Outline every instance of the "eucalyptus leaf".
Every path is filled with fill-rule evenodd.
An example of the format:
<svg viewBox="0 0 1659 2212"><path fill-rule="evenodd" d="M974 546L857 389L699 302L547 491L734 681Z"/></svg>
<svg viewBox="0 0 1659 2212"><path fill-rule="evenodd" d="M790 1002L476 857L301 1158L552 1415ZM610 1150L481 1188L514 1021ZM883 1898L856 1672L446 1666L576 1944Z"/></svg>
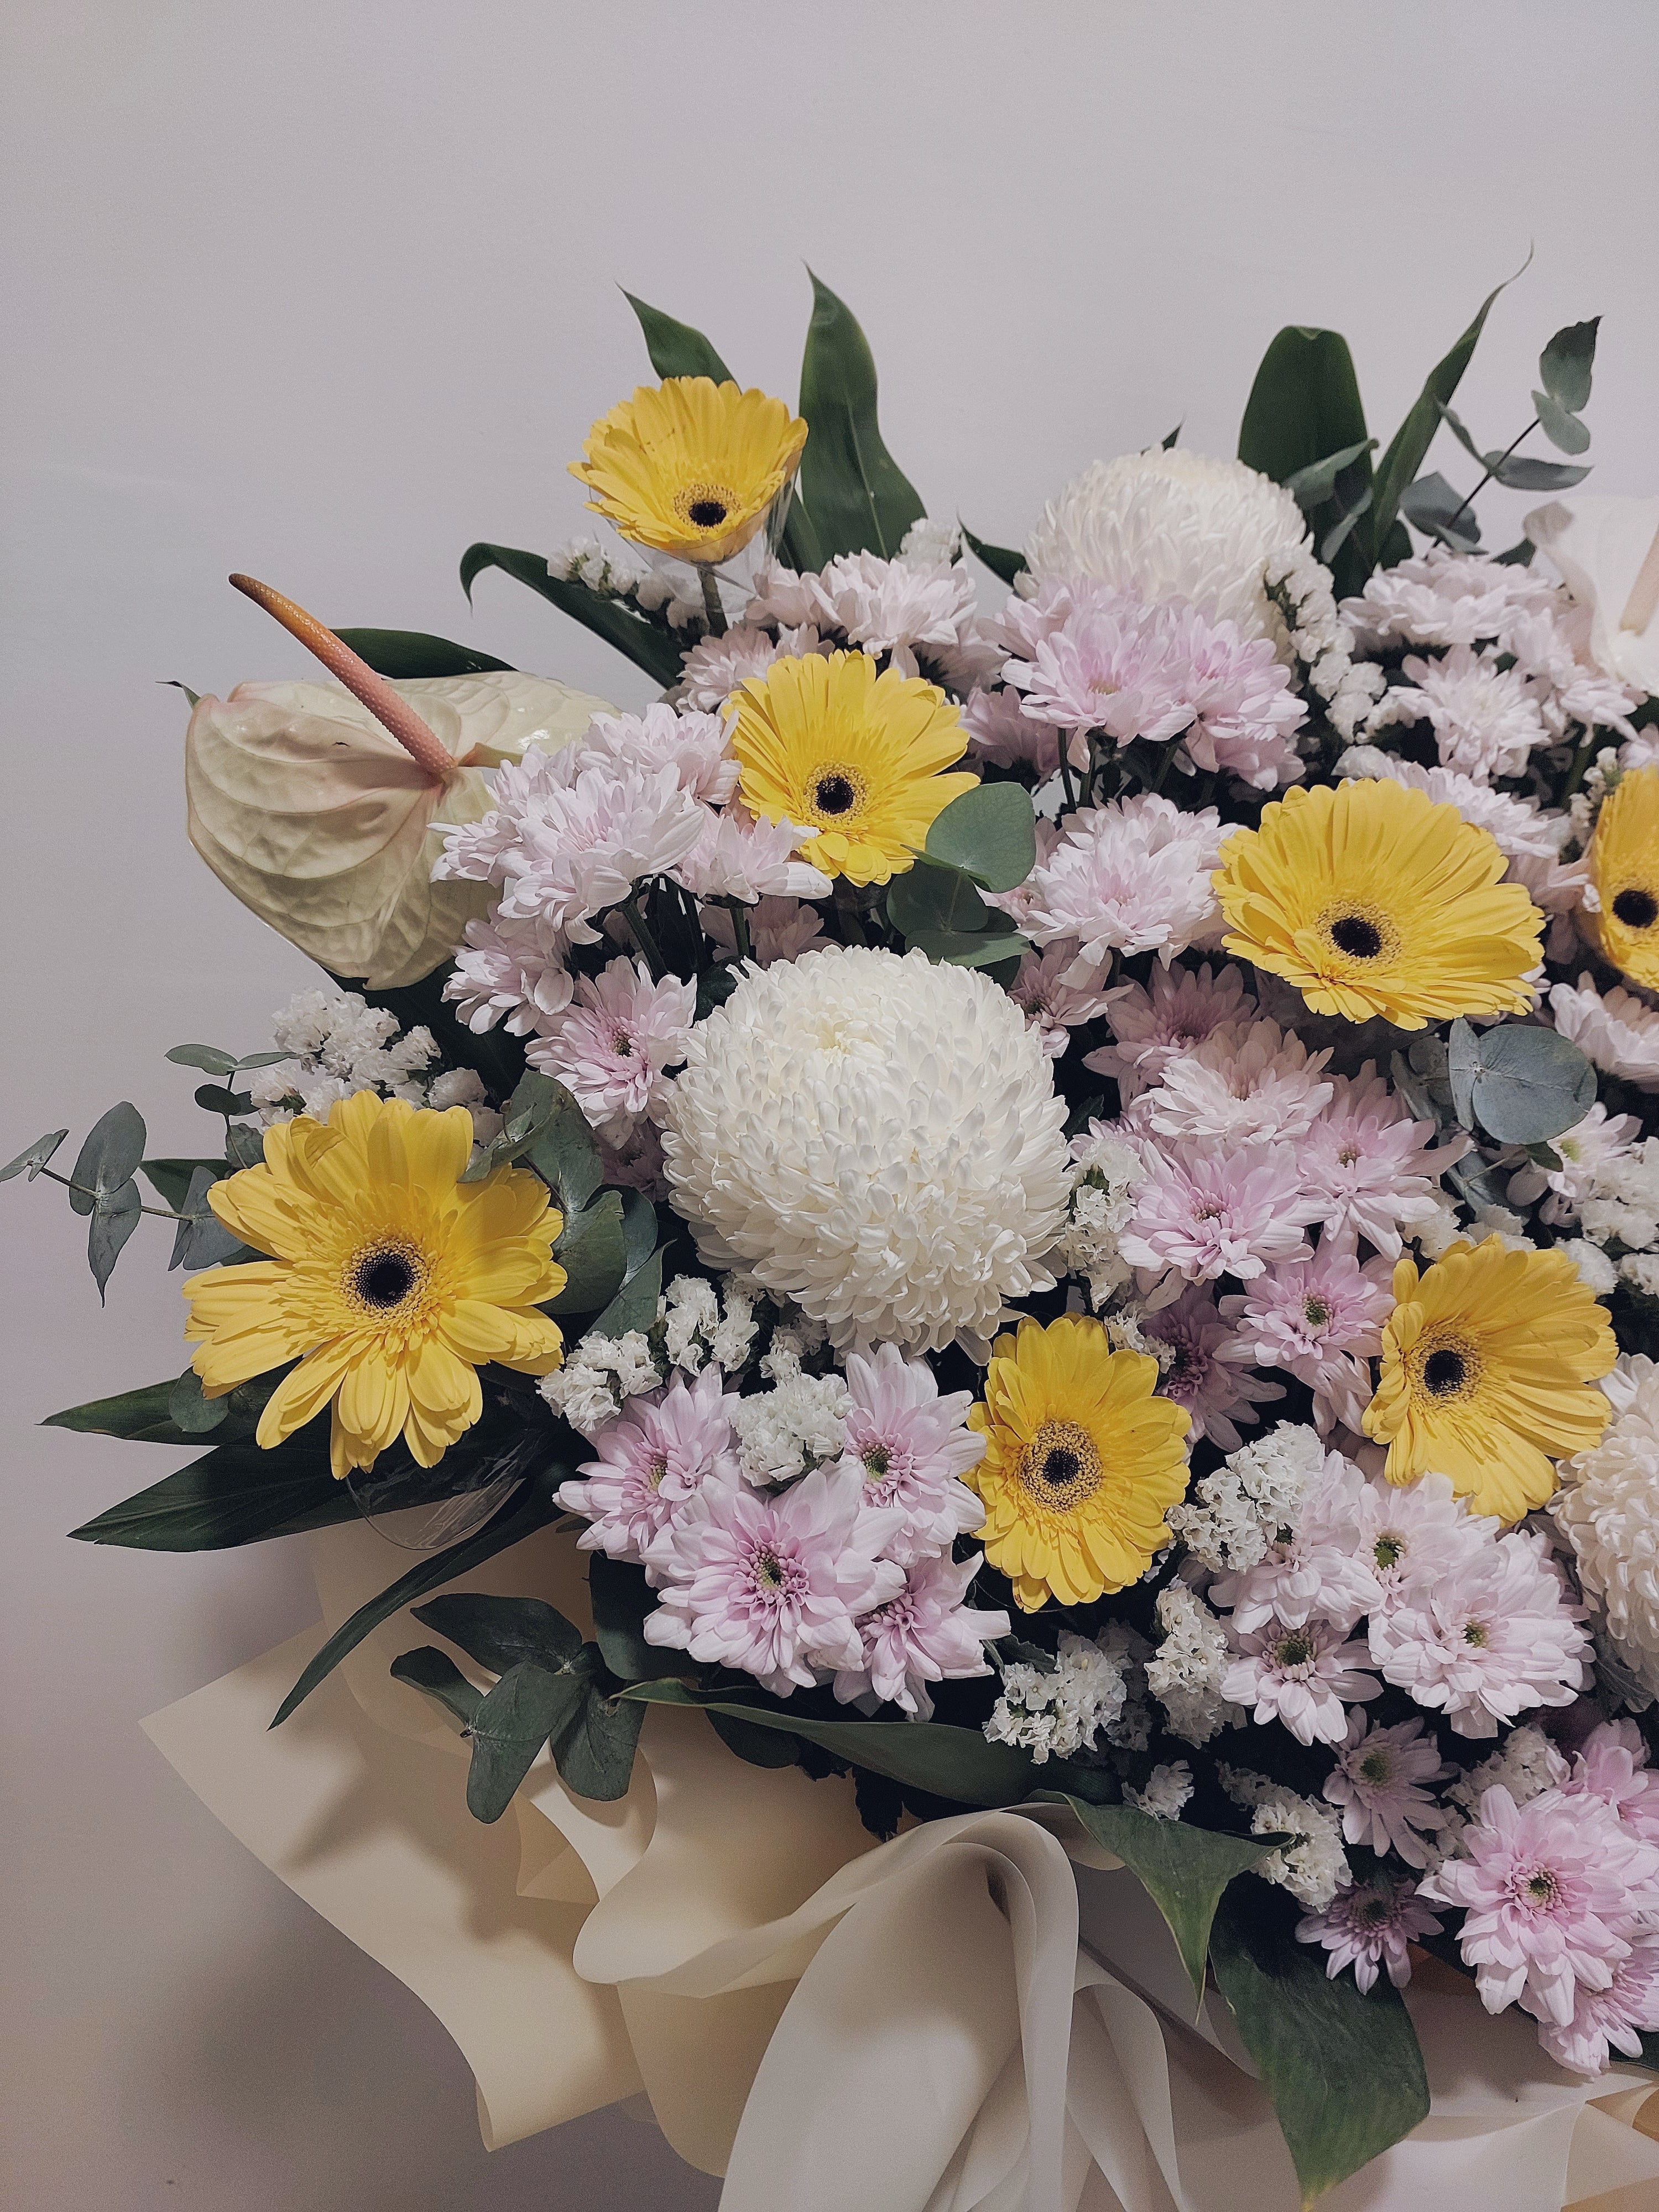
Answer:
<svg viewBox="0 0 1659 2212"><path fill-rule="evenodd" d="M1297 471L1285 480L1285 487L1304 509L1316 507L1334 496L1337 476L1366 453L1376 449L1378 441L1365 437Z"/></svg>
<svg viewBox="0 0 1659 2212"><path fill-rule="evenodd" d="M1583 480L1590 471L1589 466L1567 465L1522 455L1492 455L1493 479L1504 488L1528 491L1553 491L1569 489Z"/></svg>
<svg viewBox="0 0 1659 2212"><path fill-rule="evenodd" d="M1022 785L1012 781L983 782L963 793L941 810L928 830L924 848L927 858L962 870L985 890L1007 892L1025 881L1036 863L1035 817L1030 796Z"/></svg>
<svg viewBox="0 0 1659 2212"><path fill-rule="evenodd" d="M1485 464L1481 452L1458 414L1448 405L1442 404L1439 410L1442 420L1471 458Z"/></svg>
<svg viewBox="0 0 1659 2212"><path fill-rule="evenodd" d="M1471 1079L1469 1097L1474 1115L1484 1129L1501 1144L1525 1145L1547 1142L1577 1125L1588 1113L1596 1097L1595 1069L1580 1049L1557 1030L1505 1022L1477 1036L1478 1066Z"/></svg>
<svg viewBox="0 0 1659 2212"><path fill-rule="evenodd" d="M422 1690L441 1703L468 1729L483 1701L484 1693L465 1678L447 1656L434 1647L421 1647L399 1656L388 1668L393 1678Z"/></svg>
<svg viewBox="0 0 1659 2212"><path fill-rule="evenodd" d="M376 672L393 681L453 677L510 670L511 665L486 653L428 633L374 628L336 627L335 635Z"/></svg>
<svg viewBox="0 0 1659 2212"><path fill-rule="evenodd" d="M1600 317L1559 329L1551 338L1540 358L1540 378L1547 393L1572 415L1581 414L1589 398Z"/></svg>
<svg viewBox="0 0 1659 2212"><path fill-rule="evenodd" d="M895 556L908 528L926 514L922 501L889 454L878 428L877 374L869 345L855 318L843 302L809 270L815 297L801 369L799 410L810 428L799 472L802 497L825 559L867 550L890 559Z"/></svg>
<svg viewBox="0 0 1659 2212"><path fill-rule="evenodd" d="M1534 390L1531 395L1540 427L1557 449L1574 455L1586 451L1591 442L1591 434L1577 416L1568 410L1547 391Z"/></svg>
<svg viewBox="0 0 1659 2212"><path fill-rule="evenodd" d="M144 1121L134 1106L125 1102L108 1109L94 1125L83 1143L71 1174L70 1206L76 1213L91 1214L100 1200L128 1185L142 1164L146 1133Z"/></svg>
<svg viewBox="0 0 1659 2212"><path fill-rule="evenodd" d="M561 1780L579 1796L599 1802L614 1802L627 1794L640 1733L645 1717L643 1705L626 1698L609 1699L589 1680L585 1697L550 1733L550 1747Z"/></svg>
<svg viewBox="0 0 1659 2212"><path fill-rule="evenodd" d="M644 1622L659 1603L641 1566L596 1550L588 1555L588 1584L598 1647L606 1668L623 1683L660 1679L681 1673L687 1663L682 1652L646 1643L643 1632Z"/></svg>
<svg viewBox="0 0 1659 2212"><path fill-rule="evenodd" d="M555 1190L561 1210L569 1216L585 1207L602 1182L603 1169L596 1139L574 1097L562 1085L555 1085L550 1109L541 1120L528 1154L531 1163Z"/></svg>
<svg viewBox="0 0 1659 2212"><path fill-rule="evenodd" d="M226 1141L228 1166L232 1172L242 1171L264 1164L264 1132L257 1127L245 1124L228 1129Z"/></svg>
<svg viewBox="0 0 1659 2212"><path fill-rule="evenodd" d="M475 1712L468 1730L473 1747L465 1796L469 1809L483 1824L500 1819L549 1737L574 1727L591 1694L586 1679L568 1672L550 1672L532 1662L521 1662L509 1668L490 1689Z"/></svg>
<svg viewBox="0 0 1659 2212"><path fill-rule="evenodd" d="M1372 504L1373 490L1368 486L1360 492L1352 504L1343 511L1334 526L1319 542L1319 559L1328 567L1335 562L1343 547L1347 544Z"/></svg>
<svg viewBox="0 0 1659 2212"><path fill-rule="evenodd" d="M627 1252L621 1196L615 1190L602 1191L592 1206L566 1217L562 1231L553 1248L553 1256L568 1277L563 1289L544 1309L554 1317L593 1313L606 1305L621 1288L627 1273Z"/></svg>
<svg viewBox="0 0 1659 2212"><path fill-rule="evenodd" d="M1479 1033L1461 1016L1452 1024L1448 1040L1447 1075L1451 1089L1454 1109L1462 1127L1472 1131L1474 1127L1473 1086L1480 1067Z"/></svg>
<svg viewBox="0 0 1659 2212"><path fill-rule="evenodd" d="M1236 1837L1200 1829L1183 1820L1160 1820L1128 1804L1097 1805L1058 1792L1042 1790L1033 1793L1037 1801L1067 1803L1094 1839L1124 1860L1158 1907L1175 1939L1197 1998L1203 1996L1211 1926L1223 1893L1235 1877L1253 1869L1274 1846L1271 1839Z"/></svg>
<svg viewBox="0 0 1659 2212"><path fill-rule="evenodd" d="M170 1049L164 1054L167 1061L177 1065L192 1067L210 1074L225 1076L236 1072L239 1063L235 1057L218 1048L198 1044L185 1044Z"/></svg>
<svg viewBox="0 0 1659 2212"><path fill-rule="evenodd" d="M1349 1972L1328 1978L1322 1949L1297 1942L1293 1927L1300 1910L1280 1892L1249 1877L1222 1894L1212 1932L1209 1957L1243 2040L1260 2070L1291 2155L1306 2207L1407 2135L1429 2113L1430 2096L1420 2049L1401 1995L1383 1976L1363 1996Z"/></svg>
<svg viewBox="0 0 1659 2212"><path fill-rule="evenodd" d="M620 1193L623 1208L626 1274L631 1279L649 1259L657 1248L659 1227L655 1207L641 1190L629 1189Z"/></svg>
<svg viewBox="0 0 1659 2212"><path fill-rule="evenodd" d="M184 1434L194 1437L208 1434L223 1425L230 1410L228 1395L210 1399L204 1395L201 1381L192 1369L186 1369L173 1384L168 1397L168 1417Z"/></svg>
<svg viewBox="0 0 1659 2212"><path fill-rule="evenodd" d="M625 1283L611 1303L590 1324L588 1333L614 1340L629 1332L647 1332L655 1322L662 1281L662 1254L658 1250Z"/></svg>
<svg viewBox="0 0 1659 2212"><path fill-rule="evenodd" d="M168 1267L205 1268L251 1256L249 1249L217 1219L206 1196L215 1182L222 1178L222 1170L212 1163L196 1164L182 1204L174 1209L185 1217L179 1223Z"/></svg>
<svg viewBox="0 0 1659 2212"><path fill-rule="evenodd" d="M99 1195L88 1228L88 1261L103 1304L107 1282L121 1250L135 1230L142 1213L142 1200L137 1182L130 1179L117 1189Z"/></svg>
<svg viewBox="0 0 1659 2212"><path fill-rule="evenodd" d="M552 1672L569 1670L585 1647L580 1632L552 1606L535 1598L500 1596L472 1592L446 1593L411 1609L413 1617L498 1675L523 1661L532 1661Z"/></svg>
<svg viewBox="0 0 1659 2212"><path fill-rule="evenodd" d="M1431 472L1409 485L1401 497L1400 511L1416 528L1456 549L1468 550L1479 543L1479 526L1468 501L1437 472Z"/></svg>
<svg viewBox="0 0 1659 2212"><path fill-rule="evenodd" d="M45 1135L36 1140L0 1170L0 1182L10 1179L27 1170L29 1181L33 1181L49 1163L68 1135L68 1129L63 1129Z"/></svg>
<svg viewBox="0 0 1659 2212"><path fill-rule="evenodd" d="M927 855L918 857L910 867L894 876L889 886L885 902L889 923L904 937L913 939L924 930L974 933L986 928L1000 917L987 905L973 879L961 869Z"/></svg>
<svg viewBox="0 0 1659 2212"><path fill-rule="evenodd" d="M999 932L976 935L945 931L919 931L909 939L913 946L925 951L931 960L941 964L957 964L976 969L991 969L1006 961L1017 960L1031 949L1030 941L1019 933Z"/></svg>
<svg viewBox="0 0 1659 2212"><path fill-rule="evenodd" d="M983 565L1005 583L1012 586L1027 565L1023 552L989 543L978 538L959 519L958 525L964 543Z"/></svg>
<svg viewBox="0 0 1659 2212"><path fill-rule="evenodd" d="M603 596L574 581L553 577L543 556L498 544L478 541L466 550L460 564L460 580L471 603L471 587L477 575L489 568L499 568L552 603L617 648L663 687L678 682L682 671L682 651L667 632L632 611L625 603Z"/></svg>
<svg viewBox="0 0 1659 2212"><path fill-rule="evenodd" d="M235 1091L223 1085L205 1085L198 1087L194 1093L194 1102L204 1109L229 1118L249 1113L252 1109L252 1095Z"/></svg>

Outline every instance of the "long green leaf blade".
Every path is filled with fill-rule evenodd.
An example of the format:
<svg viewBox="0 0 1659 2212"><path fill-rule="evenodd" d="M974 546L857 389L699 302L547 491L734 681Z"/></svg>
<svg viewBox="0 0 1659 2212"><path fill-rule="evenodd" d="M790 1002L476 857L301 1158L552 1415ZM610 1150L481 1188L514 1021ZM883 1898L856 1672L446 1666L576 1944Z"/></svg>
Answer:
<svg viewBox="0 0 1659 2212"><path fill-rule="evenodd" d="M925 512L922 501L890 455L879 432L877 407L877 376L872 355L859 324L842 301L813 275L814 304L801 370L800 412L810 428L799 471L802 495L823 559L867 550L891 559L908 530Z"/></svg>
<svg viewBox="0 0 1659 2212"><path fill-rule="evenodd" d="M683 656L672 639L617 601L604 598L581 586L551 576L545 557L520 550L480 541L467 548L460 564L460 580L470 599L474 579L487 568L497 568L532 589L616 647L665 687L679 681Z"/></svg>
<svg viewBox="0 0 1659 2212"><path fill-rule="evenodd" d="M375 672L394 681L453 677L484 672L510 671L510 665L489 654L428 633L373 628L337 627L335 634Z"/></svg>
<svg viewBox="0 0 1659 2212"><path fill-rule="evenodd" d="M639 320L653 368L660 380L674 377L707 377L717 383L735 380L708 339L701 331L655 308L625 290L623 294Z"/></svg>

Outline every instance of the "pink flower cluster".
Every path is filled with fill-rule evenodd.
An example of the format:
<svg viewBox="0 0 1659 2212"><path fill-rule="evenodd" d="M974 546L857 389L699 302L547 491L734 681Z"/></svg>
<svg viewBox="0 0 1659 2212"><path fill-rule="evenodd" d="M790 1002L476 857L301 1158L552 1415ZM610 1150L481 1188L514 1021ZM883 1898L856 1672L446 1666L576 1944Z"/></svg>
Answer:
<svg viewBox="0 0 1659 2212"><path fill-rule="evenodd" d="M559 1492L561 1504L588 1521L579 1546L641 1564L659 1599L644 1627L647 1641L750 1674L776 1696L832 1678L836 1698L873 1708L884 1701L925 1718L933 1710L927 1684L988 1673L982 1645L1011 1632L1006 1613L974 1609L963 1601L981 1557L953 1561L955 1538L981 1524L982 1505L959 1477L983 1455L983 1439L966 1427L969 1394L940 1395L930 1366L884 1346L872 1356L848 1358L842 1451L786 1486L755 1486L744 1476L732 1416L738 1400L712 1364L690 1387L678 1376L665 1391L636 1400L595 1437L595 1455Z"/></svg>

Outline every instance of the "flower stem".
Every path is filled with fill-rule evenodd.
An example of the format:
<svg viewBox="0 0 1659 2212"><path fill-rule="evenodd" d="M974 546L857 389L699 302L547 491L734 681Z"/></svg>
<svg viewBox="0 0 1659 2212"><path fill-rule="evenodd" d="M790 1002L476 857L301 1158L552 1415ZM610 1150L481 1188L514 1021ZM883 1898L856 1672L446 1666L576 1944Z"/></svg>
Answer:
<svg viewBox="0 0 1659 2212"><path fill-rule="evenodd" d="M699 566L698 572L702 593L708 631L710 635L719 637L726 635L727 624L720 595L718 582L714 569L708 566Z"/></svg>
<svg viewBox="0 0 1659 2212"><path fill-rule="evenodd" d="M726 902L732 923L737 957L741 961L747 961L752 957L750 939L747 918L742 902L733 897Z"/></svg>
<svg viewBox="0 0 1659 2212"><path fill-rule="evenodd" d="M620 909L633 931L641 949L651 967L655 980L661 981L669 973L655 938L644 919L637 897L631 896L620 902Z"/></svg>
<svg viewBox="0 0 1659 2212"><path fill-rule="evenodd" d="M834 902L843 944L866 946L869 940L860 915L855 895L844 877L837 876L834 883Z"/></svg>
<svg viewBox="0 0 1659 2212"><path fill-rule="evenodd" d="M1489 468L1443 526L1449 531L1452 529L1487 483L1492 480L1497 471L1532 431L1540 426L1535 417Z"/></svg>

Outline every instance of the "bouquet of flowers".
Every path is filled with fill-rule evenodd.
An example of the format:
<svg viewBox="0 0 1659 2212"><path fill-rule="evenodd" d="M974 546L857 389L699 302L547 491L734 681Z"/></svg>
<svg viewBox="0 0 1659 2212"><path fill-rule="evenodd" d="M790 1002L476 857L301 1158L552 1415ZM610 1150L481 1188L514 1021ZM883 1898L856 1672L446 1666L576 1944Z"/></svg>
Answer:
<svg viewBox="0 0 1659 2212"><path fill-rule="evenodd" d="M1262 2075L1310 2197L1410 2131L1429 2100L1402 1988L1425 1961L1529 2015L1550 2057L1582 2075L1659 2049L1659 1369L1649 1356L1659 1297L1659 502L1580 495L1586 428L1596 324L1550 338L1522 436L1486 452L1451 407L1490 299L1379 455L1339 335L1287 328L1262 362L1234 460L1162 443L1088 468L1048 505L1018 553L931 518L881 441L870 351L846 307L817 281L799 408L738 384L702 334L635 301L657 376L594 425L574 473L611 532L547 557L477 544L461 579L501 568L618 647L663 691L637 715L424 634L325 629L266 586L233 578L321 659L331 682L254 682L191 702L185 759L191 841L228 890L320 964L261 1051L175 1047L218 1131L198 1159L153 1159L131 1104L104 1115L65 1176L49 1135L4 1170L65 1184L100 1288L145 1212L173 1222L192 1355L183 1375L53 1419L206 1453L75 1533L160 1551L213 1547L422 1508L416 1564L324 1643L276 1718L404 1606L433 1636L395 1664L468 1739L470 1809L496 1820L539 1759L580 1799L623 1797L648 1707L696 1708L727 1758L850 1789L872 1839L974 1808L1038 1803L1139 1875L1200 1994L1209 1978ZM584 1557L592 1618L447 1583L549 1527ZM1476 498L1489 482L1540 495L1518 545L1482 550ZM1468 455L1465 492L1422 466L1443 428Z"/></svg>

